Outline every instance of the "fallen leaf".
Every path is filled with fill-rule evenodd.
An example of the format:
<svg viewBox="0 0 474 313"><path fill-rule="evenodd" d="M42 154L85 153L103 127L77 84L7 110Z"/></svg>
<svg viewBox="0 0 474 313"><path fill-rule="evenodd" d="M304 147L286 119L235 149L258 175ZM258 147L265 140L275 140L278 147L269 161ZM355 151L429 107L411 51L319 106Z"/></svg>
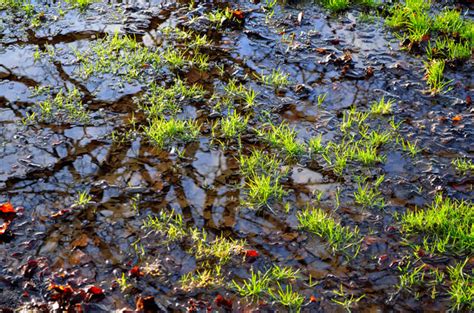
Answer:
<svg viewBox="0 0 474 313"><path fill-rule="evenodd" d="M384 254L380 256L379 255L378 262L380 265L385 261L388 259L388 255L386 254Z"/></svg>
<svg viewBox="0 0 474 313"><path fill-rule="evenodd" d="M426 254L424 250L420 248L416 251L417 256L420 257L420 258L425 256Z"/></svg>
<svg viewBox="0 0 474 313"><path fill-rule="evenodd" d="M462 120L462 116L461 115L457 115L453 117L452 120L454 122L460 122Z"/></svg>
<svg viewBox="0 0 474 313"><path fill-rule="evenodd" d="M73 241L72 241L71 245L73 248L73 249L77 247L86 247L88 244L89 238L86 234L82 233L78 238Z"/></svg>
<svg viewBox="0 0 474 313"><path fill-rule="evenodd" d="M104 294L104 293L103 289L100 288L96 286L90 286L87 291L89 293L96 296L100 296Z"/></svg>
<svg viewBox="0 0 474 313"><path fill-rule="evenodd" d="M472 105L472 100L470 95L467 95L466 98L466 103L468 106Z"/></svg>
<svg viewBox="0 0 474 313"><path fill-rule="evenodd" d="M139 266L135 266L130 269L129 274L131 277L135 277L137 278L144 275L140 270Z"/></svg>
<svg viewBox="0 0 474 313"><path fill-rule="evenodd" d="M238 10L233 10L232 12L232 16L236 19L240 21L244 19L244 12L240 10L236 9Z"/></svg>
<svg viewBox="0 0 474 313"><path fill-rule="evenodd" d="M313 302L317 302L317 298L313 295L311 295L310 298L310 302L315 303Z"/></svg>
<svg viewBox="0 0 474 313"><path fill-rule="evenodd" d="M3 213L16 213L16 211L13 206L10 202L7 202L0 205L0 212Z"/></svg>
<svg viewBox="0 0 474 313"><path fill-rule="evenodd" d="M368 78L373 76L374 74L374 69L370 66L369 65L366 69L366 77Z"/></svg>
<svg viewBox="0 0 474 313"><path fill-rule="evenodd" d="M379 238L371 236L367 236L364 238L364 242L368 245L371 245L377 242L378 240L379 242Z"/></svg>
<svg viewBox="0 0 474 313"><path fill-rule="evenodd" d="M245 256L247 257L251 257L255 258L259 256L259 253L255 250L246 250L245 252Z"/></svg>
<svg viewBox="0 0 474 313"><path fill-rule="evenodd" d="M70 295L74 293L74 289L69 285L59 285L52 283L51 283L49 287L49 290L53 290L61 294L68 295Z"/></svg>
<svg viewBox="0 0 474 313"><path fill-rule="evenodd" d="M69 262L71 265L75 265L84 264L91 261L91 257L85 253L81 250L79 249L75 249L77 250L74 250L69 258Z"/></svg>
<svg viewBox="0 0 474 313"><path fill-rule="evenodd" d="M320 54L325 54L327 53L327 49L323 48L317 48L314 50Z"/></svg>
<svg viewBox="0 0 474 313"><path fill-rule="evenodd" d="M140 296L136 298L136 311L146 313L153 313L158 312L158 307L155 301L153 296L148 296L142 297Z"/></svg>
<svg viewBox="0 0 474 313"><path fill-rule="evenodd" d="M224 298L222 295L218 294L215 299L214 302L215 302L217 306L221 307L222 306L227 307L229 309L233 308L232 307L232 300Z"/></svg>

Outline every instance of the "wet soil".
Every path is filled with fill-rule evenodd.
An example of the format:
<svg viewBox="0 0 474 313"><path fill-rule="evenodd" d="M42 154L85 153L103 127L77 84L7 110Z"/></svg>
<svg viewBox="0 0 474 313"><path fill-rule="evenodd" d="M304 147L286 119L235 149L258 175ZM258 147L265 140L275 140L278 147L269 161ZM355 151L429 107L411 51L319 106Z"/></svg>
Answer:
<svg viewBox="0 0 474 313"><path fill-rule="evenodd" d="M396 292L399 272L394 264L413 252L403 243L394 214L430 204L437 191L456 199L474 200L473 177L457 173L450 162L459 157L472 159L474 154L474 109L467 99L473 96L474 85L472 59L447 69L446 77L453 80L451 91L435 96L425 93L423 57L407 52L378 17L373 23L361 21L363 9L353 8L339 15L332 15L310 1L290 1L276 6L272 18L259 4L246 1L196 3L195 7L172 1L140 1L129 3L95 3L85 11L65 9L64 15L57 17L57 3L39 0L36 4L46 17L39 27L29 27L29 19L8 9L0 13L0 203L8 201L20 208L0 246L0 308L48 311L58 310L62 304L51 297L50 283L67 284L78 289L93 285L104 289L104 295L80 301L83 312L93 312L135 309L137 297L154 296L158 311L185 311L194 305L198 311L258 309L262 311L287 311L278 305L264 302L252 303L240 298L231 288L221 287L186 290L180 287L179 278L197 267L186 242L163 245L159 236L148 233L141 227L144 219L165 209L182 215L187 226L205 230L211 235L246 240L246 249L259 251L256 260L234 260L224 268L229 281L249 277L250 268L263 270L274 264L298 268L303 277L293 285L307 300L302 309L308 312L343 312L342 307L331 301L331 292L342 284L351 294L366 296L352 310L366 312L446 311L449 307L449 297L416 297L408 292ZM214 110L209 99L212 91L221 91L223 83L232 78L259 92L251 127L259 128L265 118L277 123L285 121L298 131L298 141L307 142L311 136L322 134L324 143L341 137L339 126L344 111L353 106L362 111L383 97L394 100L393 115L403 137L416 142L422 151L413 157L394 144L383 147L384 164L367 167L356 165L342 175L335 175L321 160L305 157L287 165L290 171L284 185L291 208L288 214L275 202L273 211L254 211L240 202L243 193L236 143L224 147L212 141L211 130ZM183 71L187 82L200 84L209 92L205 100L187 104L180 116L202 121L201 137L195 143L159 150L139 134L121 143L111 138L112 132L123 133L130 129L129 120L135 114L141 124L147 123L137 108L136 99L145 92L148 81L170 81L174 73L144 75L140 80L125 82L112 75L98 75L85 79L78 76L72 48L85 49L97 39L117 31L131 35L152 49L160 43L160 28L171 26L206 34L214 41L208 52L211 63L224 65L225 73L221 76L215 71L203 72L192 68ZM299 230L295 212L313 203L318 190L324 195L317 205L332 210L343 225L358 226L364 237L359 256L351 260L331 251L322 239ZM60 88L77 87L90 114L89 122L43 122L23 124L22 120L35 104L45 99L47 94L34 94L34 87L50 86L54 95ZM383 174L386 178L380 188L386 203L384 208L362 208L354 204L353 193L358 188L353 176L363 175L375 178ZM242 25L225 25L217 30L204 20L190 24L192 17L227 5L245 12ZM253 77L255 73L267 73L276 68L289 74L291 85L276 92ZM123 293L115 281L135 265L155 269L158 274L129 279L133 287ZM244 154L261 145L250 129L242 137ZM73 205L79 191L88 190L93 202L81 206ZM427 261L442 266L467 256L434 257ZM215 298L219 294L233 300L232 309L217 305ZM370 129L387 127L389 118L370 119ZM35 51L47 51L54 47L54 56L34 60ZM146 251L141 257L135 250L137 240ZM327 97L321 106L317 106L317 96L326 93ZM318 283L309 287L309 275ZM337 193L341 205L334 209Z"/></svg>

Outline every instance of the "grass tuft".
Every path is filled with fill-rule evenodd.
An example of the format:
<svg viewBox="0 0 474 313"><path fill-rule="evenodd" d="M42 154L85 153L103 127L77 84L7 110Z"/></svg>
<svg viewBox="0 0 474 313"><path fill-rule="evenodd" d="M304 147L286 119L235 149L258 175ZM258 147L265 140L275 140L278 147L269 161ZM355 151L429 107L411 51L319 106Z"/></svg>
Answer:
<svg viewBox="0 0 474 313"><path fill-rule="evenodd" d="M353 251L352 256L355 257L359 250L359 230L357 226L353 229L346 226L342 226L321 209L314 209L310 210L308 208L298 214L297 217L299 221L300 227L327 240L333 250L339 252L349 253L348 249Z"/></svg>
<svg viewBox="0 0 474 313"><path fill-rule="evenodd" d="M401 216L402 231L409 235L424 234L423 245L426 251L437 252L441 253L448 252L459 254L467 253L471 255L474 251L474 207L472 202L447 198L443 198L441 194L438 194L429 209L407 212Z"/></svg>

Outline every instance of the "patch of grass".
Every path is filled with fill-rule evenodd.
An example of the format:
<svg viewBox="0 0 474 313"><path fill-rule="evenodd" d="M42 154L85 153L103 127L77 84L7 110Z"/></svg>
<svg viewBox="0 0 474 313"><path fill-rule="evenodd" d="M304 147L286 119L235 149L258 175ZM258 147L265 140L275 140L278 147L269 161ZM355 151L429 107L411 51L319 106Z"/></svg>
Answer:
<svg viewBox="0 0 474 313"><path fill-rule="evenodd" d="M457 42L453 40L449 39L444 39L438 38L435 43L435 48L433 49L428 48L427 53L429 59L432 59L434 55L450 61L457 60L469 59L471 56L471 45L467 42Z"/></svg>
<svg viewBox="0 0 474 313"><path fill-rule="evenodd" d="M381 195L381 193L378 189L384 178L383 175L378 178L373 187L371 187L369 183L365 183L363 186L359 181L357 190L354 193L354 197L355 203L360 205L365 208L372 207L384 207L385 204L384 199Z"/></svg>
<svg viewBox="0 0 474 313"><path fill-rule="evenodd" d="M342 284L341 284L339 290L333 290L333 293L339 298L337 299L335 298L331 299L331 301L340 305L346 310L350 312L354 305L358 303L359 301L365 297L365 294L362 295L358 297L356 297L352 294L348 295L344 290Z"/></svg>
<svg viewBox="0 0 474 313"><path fill-rule="evenodd" d="M250 279L244 280L242 284L238 284L234 279L233 281L233 285L240 296L252 299L254 301L260 298L266 291L270 282L269 276L269 272L263 273L259 271L256 273L252 271Z"/></svg>
<svg viewBox="0 0 474 313"><path fill-rule="evenodd" d="M359 248L359 231L358 226L352 229L346 226L342 226L333 218L321 209L310 209L308 208L296 214L301 228L317 235L328 241L329 244L334 251L339 252L350 253L353 258L358 254Z"/></svg>
<svg viewBox="0 0 474 313"><path fill-rule="evenodd" d="M286 193L283 189L282 185L279 182L279 180L273 179L272 176L266 175L255 175L246 180L246 187L248 191L248 199L250 203L260 207L267 204L270 199L280 200Z"/></svg>
<svg viewBox="0 0 474 313"><path fill-rule="evenodd" d="M378 102L373 102L370 108L370 113L374 115L387 115L391 113L392 111L392 107L394 102L391 98L387 102L383 96Z"/></svg>
<svg viewBox="0 0 474 313"><path fill-rule="evenodd" d="M15 10L21 9L24 10L29 10L30 7L33 7L30 0L0 0L0 10L14 9Z"/></svg>
<svg viewBox="0 0 474 313"><path fill-rule="evenodd" d="M439 193L430 207L424 210L409 211L402 215L400 220L403 232L409 235L423 234L423 246L426 251L444 253L445 251L460 254L464 253L471 254L474 252L474 243L473 238L474 234L474 230L472 226L474 223L474 206L471 202L447 198L443 198Z"/></svg>
<svg viewBox="0 0 474 313"><path fill-rule="evenodd" d="M405 27L410 25L410 18L415 15L426 12L430 7L430 1L420 0L408 0L403 3L399 3L390 9L391 16L386 19L386 23L391 27L400 28Z"/></svg>
<svg viewBox="0 0 474 313"><path fill-rule="evenodd" d="M221 269L221 265L216 265L211 269L202 269L182 275L180 279L181 287L184 290L190 290L196 288L208 288L223 285L224 281L224 277L222 276Z"/></svg>
<svg viewBox="0 0 474 313"><path fill-rule="evenodd" d="M462 174L465 174L470 171L473 172L474 172L474 164L472 161L472 160L465 158L457 158L453 160L452 160L451 164L455 167L456 170Z"/></svg>
<svg viewBox="0 0 474 313"><path fill-rule="evenodd" d="M271 289L267 290L269 294L276 302L281 304L289 309L289 312L300 312L301 307L305 300L305 297L297 292L294 292L291 285L286 285L284 289L282 287L278 282L278 287L275 291Z"/></svg>
<svg viewBox="0 0 474 313"><path fill-rule="evenodd" d="M359 161L365 165L373 165L377 163L383 163L385 160L385 156L381 155L378 154L378 151L376 146L369 145L365 145L364 147L357 146L355 149L355 160Z"/></svg>
<svg viewBox="0 0 474 313"><path fill-rule="evenodd" d="M449 276L451 282L450 287L448 292L451 298L452 306L453 310L459 311L463 309L472 310L474 309L474 270L471 270L471 274L467 274L463 271L469 259L466 259L464 262L455 264L454 266L448 266L448 270Z"/></svg>
<svg viewBox="0 0 474 313"><path fill-rule="evenodd" d="M235 240L226 238L223 236L217 236L214 240L209 242L207 233L204 231L200 231L197 229L192 229L190 233L194 243L193 248L192 246L191 251L197 260L207 260L210 258L214 258L218 260L219 264L223 265L229 262L232 256L240 254L243 250L244 244L245 246L245 241L241 240Z"/></svg>
<svg viewBox="0 0 474 313"><path fill-rule="evenodd" d="M422 149L418 148L417 141L413 142L411 142L408 140L407 140L400 136L401 137L397 137L397 143L401 144L402 150L407 152L413 157L415 157L418 153L422 151Z"/></svg>
<svg viewBox="0 0 474 313"><path fill-rule="evenodd" d="M215 10L216 11L206 13L205 15L209 20L212 23L219 27L223 26L224 23L228 20L232 20L233 18L232 10L228 8L227 8L223 10L219 9Z"/></svg>
<svg viewBox="0 0 474 313"><path fill-rule="evenodd" d="M247 128L249 117L242 117L234 110L232 114L228 114L225 118L221 119L220 122L213 127L213 131L220 124L220 129L223 137L227 139L238 138Z"/></svg>
<svg viewBox="0 0 474 313"><path fill-rule="evenodd" d="M296 140L297 132L293 129L289 127L286 123L282 123L277 126L270 124L270 129L262 130L256 129L257 134L274 147L281 151L285 153L287 157L291 158L295 158L299 156L305 152L304 144L300 143Z"/></svg>
<svg viewBox="0 0 474 313"><path fill-rule="evenodd" d="M276 280L280 281L285 280L294 280L298 277L299 269L295 270L293 268L289 267L281 267L277 265L275 265L271 268L270 273L271 277Z"/></svg>
<svg viewBox="0 0 474 313"><path fill-rule="evenodd" d="M321 4L327 9L333 12L336 12L344 10L348 8L350 4L350 0L320 0Z"/></svg>
<svg viewBox="0 0 474 313"><path fill-rule="evenodd" d="M98 1L96 0L67 0L65 1L74 7L80 8L78 9L83 10L84 10L92 4L93 3Z"/></svg>
<svg viewBox="0 0 474 313"><path fill-rule="evenodd" d="M148 90L141 98L138 103L139 108L146 112L149 117L157 118L162 117L164 113L168 113L175 114L181 111L182 108L180 104L186 100L195 100L200 99L204 96L205 92L201 86L195 84L190 86L177 77L171 86L160 86L153 82L149 85Z"/></svg>
<svg viewBox="0 0 474 313"><path fill-rule="evenodd" d="M251 177L257 175L263 174L270 175L274 175L275 178L286 174L280 170L281 165L281 161L279 160L273 155L263 152L259 150L253 150L249 156L244 155L240 155L239 160L240 167L240 171L244 177Z"/></svg>
<svg viewBox="0 0 474 313"><path fill-rule="evenodd" d="M183 221L182 216L173 212L169 213L161 211L158 216L153 216L149 215L143 222L143 228L148 229L160 234L166 238L164 242L165 244L182 239L188 234Z"/></svg>
<svg viewBox="0 0 474 313"><path fill-rule="evenodd" d="M116 281L118 284L122 292L124 292L131 287L132 287L132 284L129 282L127 277L125 273L122 273L121 277L116 279Z"/></svg>
<svg viewBox="0 0 474 313"><path fill-rule="evenodd" d="M81 65L78 71L81 78L86 79L93 75L108 73L122 77L129 81L139 78L148 68L157 68L161 63L162 59L159 52L151 50L135 40L132 36L122 35L117 32L113 35L110 35L92 42L88 50L83 51L73 50L76 59Z"/></svg>
<svg viewBox="0 0 474 313"><path fill-rule="evenodd" d="M56 121L77 122L81 122L85 123L89 121L89 113L82 102L80 93L76 88L64 91L62 88L54 97L49 97L45 100L40 102L37 107L39 109L35 113L36 118L45 121Z"/></svg>
<svg viewBox="0 0 474 313"><path fill-rule="evenodd" d="M308 145L310 152L316 154L325 151L325 149L322 143L322 136L320 133L318 136L310 138L309 141Z"/></svg>
<svg viewBox="0 0 474 313"><path fill-rule="evenodd" d="M92 199L92 197L87 190L83 190L85 191L78 192L78 198L74 201L74 205L79 206L83 206L89 204Z"/></svg>
<svg viewBox="0 0 474 313"><path fill-rule="evenodd" d="M179 120L172 118L168 120L157 118L153 118L148 126L144 127L144 132L151 142L161 149L175 141L180 141L186 143L195 140L199 135L200 126L197 121L189 120Z"/></svg>
<svg viewBox="0 0 474 313"><path fill-rule="evenodd" d="M266 75L262 73L260 78L262 82L266 85L271 86L275 88L279 88L288 86L290 83L288 74L283 72L279 69L273 69L271 73L267 75Z"/></svg>
<svg viewBox="0 0 474 313"><path fill-rule="evenodd" d="M439 14L435 16L433 24L433 28L438 31L451 35L461 33L464 26L464 22L459 11L451 9L446 8Z"/></svg>

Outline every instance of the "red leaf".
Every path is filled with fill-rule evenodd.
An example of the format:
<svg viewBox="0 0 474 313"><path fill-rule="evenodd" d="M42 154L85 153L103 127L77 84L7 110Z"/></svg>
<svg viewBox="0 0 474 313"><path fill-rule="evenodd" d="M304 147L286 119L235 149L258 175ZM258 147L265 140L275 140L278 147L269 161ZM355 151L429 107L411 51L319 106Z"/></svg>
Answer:
<svg viewBox="0 0 474 313"><path fill-rule="evenodd" d="M317 302L317 298L313 295L311 295L310 298L310 302L314 302L312 303Z"/></svg>
<svg viewBox="0 0 474 313"><path fill-rule="evenodd" d="M90 286L87 291L89 293L93 295L99 296L104 294L104 293L103 289L100 288L96 286Z"/></svg>
<svg viewBox="0 0 474 313"><path fill-rule="evenodd" d="M466 104L470 106L472 104L472 100L470 95L467 95L466 98Z"/></svg>
<svg viewBox="0 0 474 313"><path fill-rule="evenodd" d="M417 256L421 258L422 257L426 255L424 250L420 248L416 251Z"/></svg>
<svg viewBox="0 0 474 313"><path fill-rule="evenodd" d="M135 266L130 269L129 274L132 277L137 277L137 278L144 275L140 270L139 266Z"/></svg>
<svg viewBox="0 0 474 313"><path fill-rule="evenodd" d="M229 309L232 308L232 300L226 299L222 296L223 295L218 294L215 299L214 301L218 307L223 306L229 308Z"/></svg>
<svg viewBox="0 0 474 313"><path fill-rule="evenodd" d="M3 213L16 213L16 211L13 206L10 202L7 202L0 205L0 212Z"/></svg>
<svg viewBox="0 0 474 313"><path fill-rule="evenodd" d="M253 257L255 258L259 256L259 253L255 250L246 250L245 252L245 256L248 257Z"/></svg>
<svg viewBox="0 0 474 313"><path fill-rule="evenodd" d="M232 11L232 15L235 19L239 20L243 20L245 16L244 17L244 12L240 10L234 10Z"/></svg>
<svg viewBox="0 0 474 313"><path fill-rule="evenodd" d="M382 254L384 255L379 256L378 261L379 264L381 264L388 259L388 255L386 254Z"/></svg>

